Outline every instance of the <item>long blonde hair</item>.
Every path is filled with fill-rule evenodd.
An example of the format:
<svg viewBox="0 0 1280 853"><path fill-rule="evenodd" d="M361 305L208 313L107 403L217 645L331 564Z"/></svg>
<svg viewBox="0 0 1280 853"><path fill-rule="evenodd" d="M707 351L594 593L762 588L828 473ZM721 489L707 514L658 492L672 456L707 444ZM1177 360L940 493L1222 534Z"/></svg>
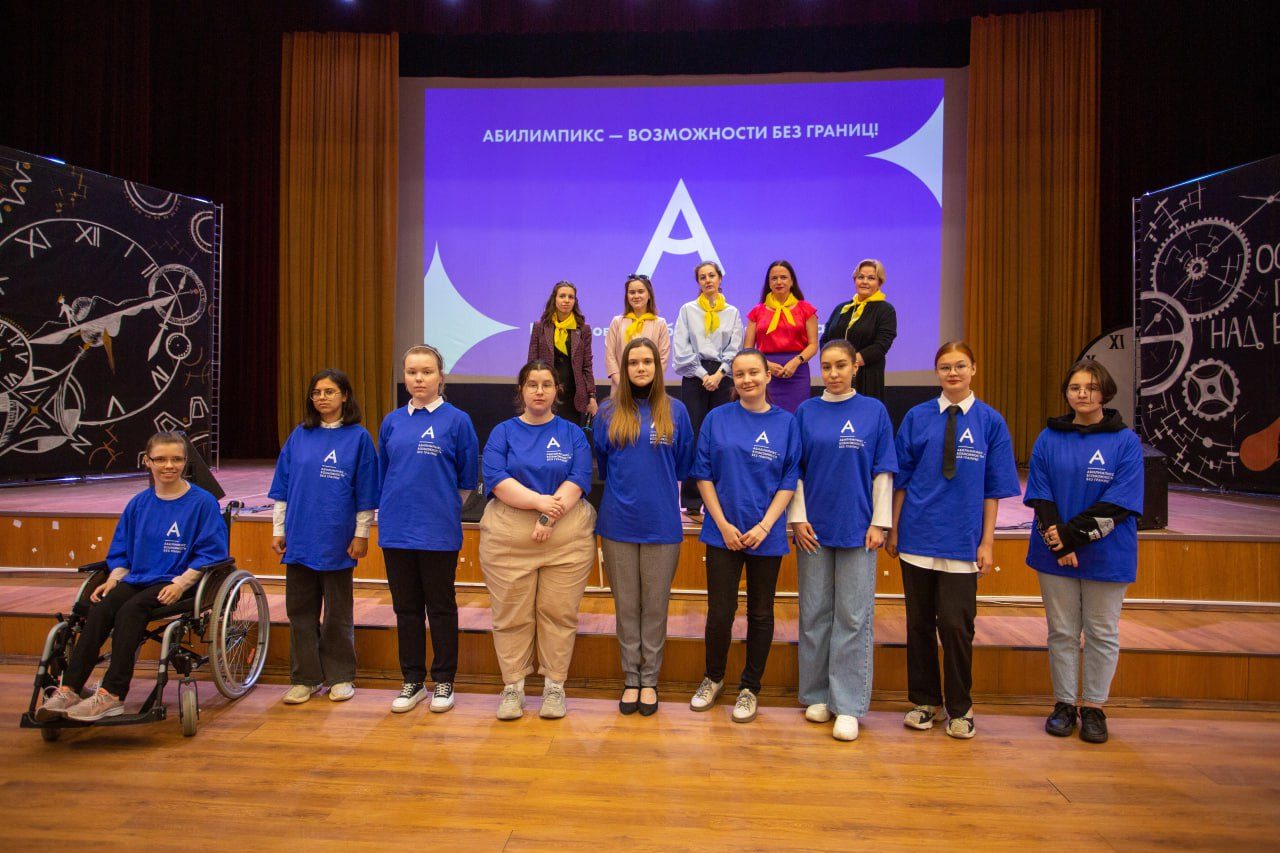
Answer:
<svg viewBox="0 0 1280 853"><path fill-rule="evenodd" d="M640 346L646 346L654 356L655 372L648 398L657 443L672 443L674 438L674 425L671 413L670 401L666 393L663 378L664 369L658 347L650 338L636 337L625 346L620 357L622 375L617 388L605 404L611 406L611 418L608 433L609 442L615 447L622 447L634 444L639 440L641 427L638 403L632 395L627 367L630 352Z"/></svg>

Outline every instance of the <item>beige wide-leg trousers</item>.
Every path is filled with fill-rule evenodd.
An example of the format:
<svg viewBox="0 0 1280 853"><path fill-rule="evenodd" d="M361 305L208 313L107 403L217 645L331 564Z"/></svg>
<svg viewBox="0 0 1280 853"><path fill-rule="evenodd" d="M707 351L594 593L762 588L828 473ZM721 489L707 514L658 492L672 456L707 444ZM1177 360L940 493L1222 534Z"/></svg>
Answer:
<svg viewBox="0 0 1280 853"><path fill-rule="evenodd" d="M547 679L562 682L566 679L576 638L579 606L597 553L594 532L596 512L586 500L580 500L554 527L549 540L538 543L531 538L538 511L515 509L496 499L490 501L480 523L479 559L491 599L494 643L504 683L513 683L534 672L535 642L540 673Z"/></svg>

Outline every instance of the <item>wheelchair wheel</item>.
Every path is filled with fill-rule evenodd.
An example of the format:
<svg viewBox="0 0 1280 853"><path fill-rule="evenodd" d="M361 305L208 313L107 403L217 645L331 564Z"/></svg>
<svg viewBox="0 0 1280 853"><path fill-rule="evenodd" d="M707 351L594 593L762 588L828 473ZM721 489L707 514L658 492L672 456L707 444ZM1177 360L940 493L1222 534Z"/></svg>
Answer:
<svg viewBox="0 0 1280 853"><path fill-rule="evenodd" d="M182 732L185 737L192 737L196 734L198 722L198 698L196 692L196 687L193 682L190 686L179 684L179 710Z"/></svg>
<svg viewBox="0 0 1280 853"><path fill-rule="evenodd" d="M213 677L218 690L227 698L234 699L244 695L258 680L266 660L270 626L267 597L259 581L249 572L237 570L224 579L216 594L210 617L213 621L209 653Z"/></svg>
<svg viewBox="0 0 1280 853"><path fill-rule="evenodd" d="M43 727L40 730L42 739L46 742L55 742L59 740L61 731L57 728Z"/></svg>

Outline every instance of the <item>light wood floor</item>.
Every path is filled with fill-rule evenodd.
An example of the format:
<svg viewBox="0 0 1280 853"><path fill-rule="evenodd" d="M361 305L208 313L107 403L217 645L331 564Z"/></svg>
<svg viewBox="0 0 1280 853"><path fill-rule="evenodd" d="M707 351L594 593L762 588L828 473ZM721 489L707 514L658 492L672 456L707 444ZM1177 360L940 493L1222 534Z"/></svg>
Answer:
<svg viewBox="0 0 1280 853"><path fill-rule="evenodd" d="M161 724L71 733L53 745L15 724L27 701L31 672L7 666L0 673L0 836L8 850L90 843L105 849L269 849L313 847L497 850L563 849L877 849L902 847L1123 849L1272 847L1280 836L1280 714L1118 709L1111 716L1112 742L1102 746L1049 738L1041 728L1043 710L978 706L978 737L968 743L901 727L903 707L877 703L854 744L832 741L828 726L807 724L794 704L770 705L748 726L732 724L726 703L703 715L688 711L685 696L669 696L656 717L620 717L612 696L570 694L568 718L540 721L534 696L522 721L498 723L493 693L461 693L452 713L389 715L390 691L364 690L342 706L320 698L294 709L279 704L284 687L263 685L232 706L201 684L206 705L197 737L182 739L176 715ZM134 700L146 690L138 680Z"/></svg>

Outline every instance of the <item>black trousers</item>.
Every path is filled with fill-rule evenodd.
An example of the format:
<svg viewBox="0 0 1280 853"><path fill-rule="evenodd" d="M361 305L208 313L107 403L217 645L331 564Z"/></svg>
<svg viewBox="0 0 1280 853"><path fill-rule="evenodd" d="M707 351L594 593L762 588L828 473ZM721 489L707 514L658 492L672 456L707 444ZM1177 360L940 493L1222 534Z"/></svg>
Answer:
<svg viewBox="0 0 1280 853"><path fill-rule="evenodd" d="M706 556L708 611L705 632L706 665L705 676L716 682L724 681L733 626L737 608L739 585L745 565L747 585L747 622L746 659L739 686L758 694L770 651L774 630L774 599L781 557L752 556L743 551L734 551L707 545Z"/></svg>
<svg viewBox="0 0 1280 853"><path fill-rule="evenodd" d="M74 648L61 684L78 692L82 690L97 662L100 651L109 636L113 636L111 658L101 686L108 692L124 700L128 692L139 647L145 635L150 612L162 606L157 597L159 592L171 582L166 580L144 586L121 582L99 601L90 607L81 635ZM188 600L196 593L194 585L183 594L183 600Z"/></svg>
<svg viewBox="0 0 1280 853"><path fill-rule="evenodd" d="M951 573L926 569L901 561L907 621L907 656L909 700L916 705L944 706L950 717L964 716L971 708L972 656L976 607L977 573ZM943 648L942 682L939 678L938 640Z"/></svg>
<svg viewBox="0 0 1280 853"><path fill-rule="evenodd" d="M433 655L431 678L435 683L454 682L458 663L458 613L455 588L458 551L437 551L383 548L387 575L396 617L400 665L404 682L421 683L426 681L426 629L423 616L425 611L430 630Z"/></svg>
<svg viewBox="0 0 1280 853"><path fill-rule="evenodd" d="M301 564L286 564L286 610L290 625L291 655L291 684L313 686L355 681L356 672L354 633L353 569L318 571Z"/></svg>
<svg viewBox="0 0 1280 853"><path fill-rule="evenodd" d="M733 387L732 378L726 375L713 393L704 388L700 379L687 377L682 379L681 390L681 400L687 409L691 422L695 447L703 420L711 409L730 402ZM690 511L701 511L702 503L696 480L689 478L682 483L682 505ZM719 362L703 360L702 365L708 373L720 370L721 366Z"/></svg>

